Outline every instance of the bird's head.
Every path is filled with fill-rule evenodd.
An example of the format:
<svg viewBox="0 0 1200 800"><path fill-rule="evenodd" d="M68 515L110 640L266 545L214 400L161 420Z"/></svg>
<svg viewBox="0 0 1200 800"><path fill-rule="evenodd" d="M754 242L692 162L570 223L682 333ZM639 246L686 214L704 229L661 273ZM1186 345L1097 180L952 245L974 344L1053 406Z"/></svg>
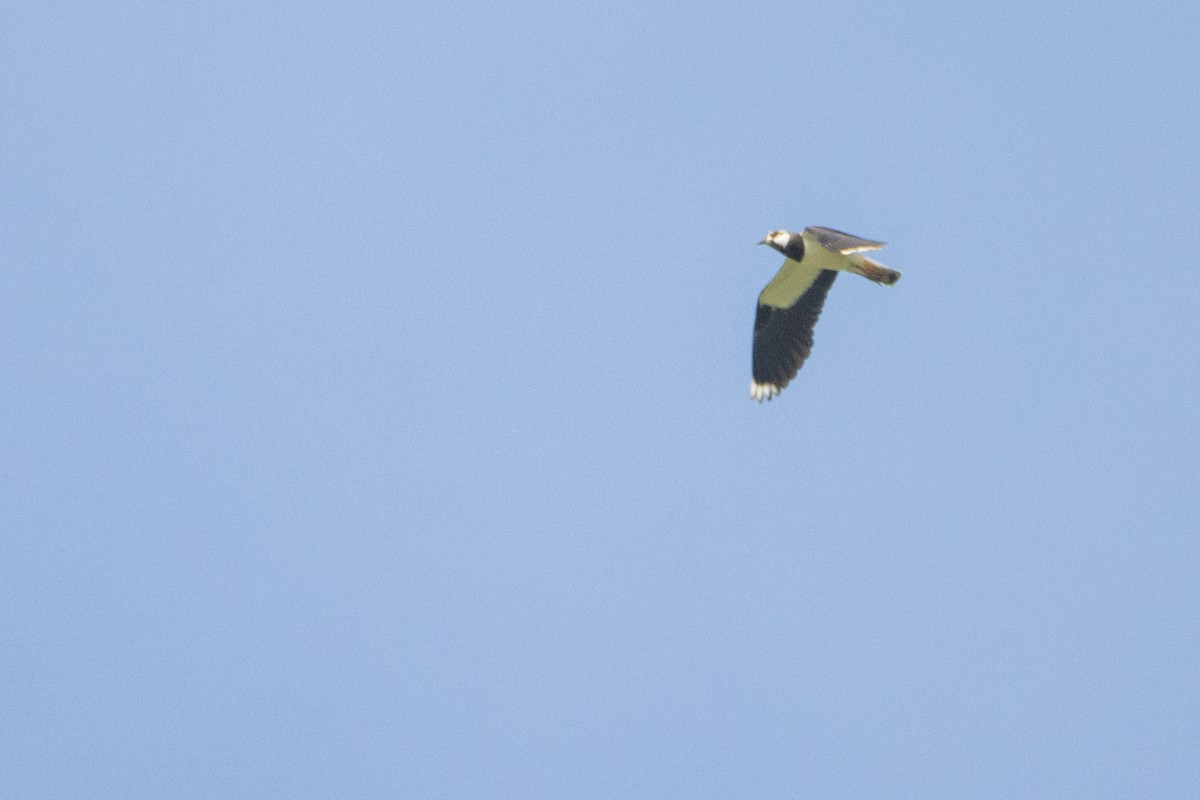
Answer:
<svg viewBox="0 0 1200 800"><path fill-rule="evenodd" d="M778 251L783 252L788 246L793 234L785 230L776 230L771 232L758 244L770 246Z"/></svg>

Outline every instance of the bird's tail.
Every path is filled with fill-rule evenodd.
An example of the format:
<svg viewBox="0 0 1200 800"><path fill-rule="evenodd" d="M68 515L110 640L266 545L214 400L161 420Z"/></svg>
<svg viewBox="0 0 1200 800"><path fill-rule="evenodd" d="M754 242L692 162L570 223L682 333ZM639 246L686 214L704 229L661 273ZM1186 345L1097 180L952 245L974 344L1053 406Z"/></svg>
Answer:
<svg viewBox="0 0 1200 800"><path fill-rule="evenodd" d="M863 256L859 265L861 275L877 283L890 286L896 283L900 278L902 273L898 271L891 269L869 258Z"/></svg>

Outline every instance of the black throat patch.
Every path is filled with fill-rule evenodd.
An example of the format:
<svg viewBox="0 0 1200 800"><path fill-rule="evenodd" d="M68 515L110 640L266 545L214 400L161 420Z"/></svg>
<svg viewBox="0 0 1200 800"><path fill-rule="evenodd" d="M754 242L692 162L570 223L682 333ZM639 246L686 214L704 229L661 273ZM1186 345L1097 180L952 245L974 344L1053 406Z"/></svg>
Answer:
<svg viewBox="0 0 1200 800"><path fill-rule="evenodd" d="M796 261L801 261L805 252L805 247L802 235L795 234L789 237L788 245L780 251L787 257Z"/></svg>

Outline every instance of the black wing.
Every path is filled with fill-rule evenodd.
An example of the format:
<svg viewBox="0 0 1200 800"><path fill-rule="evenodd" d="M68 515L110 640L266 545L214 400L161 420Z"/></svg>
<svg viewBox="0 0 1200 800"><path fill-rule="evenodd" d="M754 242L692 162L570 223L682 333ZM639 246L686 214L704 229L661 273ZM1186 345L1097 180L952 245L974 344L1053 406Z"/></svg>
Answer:
<svg viewBox="0 0 1200 800"><path fill-rule="evenodd" d="M806 229L806 232L811 234L821 246L830 251L843 254L880 249L885 246L884 242L865 239L833 229L813 226Z"/></svg>
<svg viewBox="0 0 1200 800"><path fill-rule="evenodd" d="M835 270L822 270L810 286L791 306L784 308L759 303L754 326L752 375L756 384L775 389L763 393L767 398L781 390L792 380L809 355L813 345L813 329L823 307L827 294L837 275Z"/></svg>

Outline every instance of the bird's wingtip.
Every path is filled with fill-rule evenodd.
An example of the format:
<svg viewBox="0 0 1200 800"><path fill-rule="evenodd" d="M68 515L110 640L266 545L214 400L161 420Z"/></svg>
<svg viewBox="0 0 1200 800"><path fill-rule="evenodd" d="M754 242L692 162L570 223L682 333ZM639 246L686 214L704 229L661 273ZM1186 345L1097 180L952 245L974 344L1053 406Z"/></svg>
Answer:
<svg viewBox="0 0 1200 800"><path fill-rule="evenodd" d="M756 381L751 381L750 393L752 398L760 403L765 400L769 401L780 393L780 388L774 384L766 383L760 383Z"/></svg>

